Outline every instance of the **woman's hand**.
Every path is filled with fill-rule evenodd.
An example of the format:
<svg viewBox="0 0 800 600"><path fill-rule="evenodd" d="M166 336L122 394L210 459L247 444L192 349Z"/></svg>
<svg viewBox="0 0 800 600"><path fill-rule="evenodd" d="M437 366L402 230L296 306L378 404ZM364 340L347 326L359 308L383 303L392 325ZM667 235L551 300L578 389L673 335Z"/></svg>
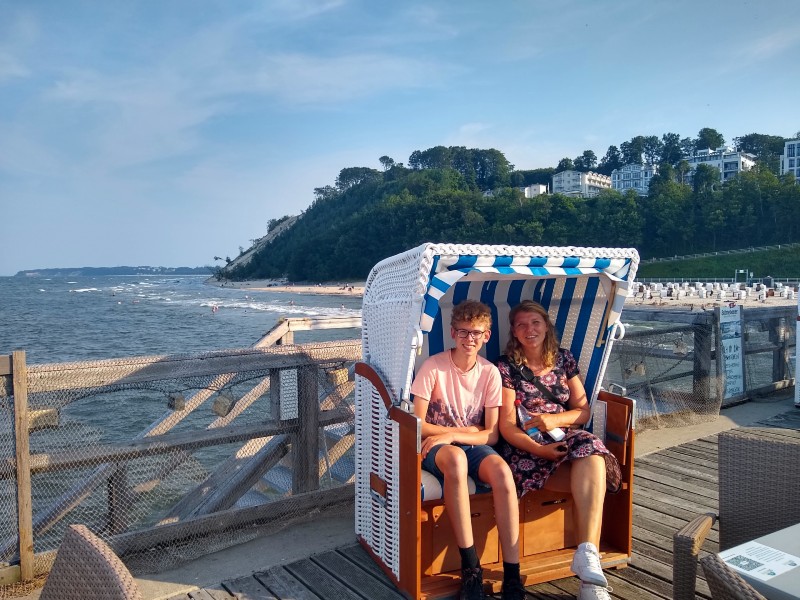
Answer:
<svg viewBox="0 0 800 600"><path fill-rule="evenodd" d="M535 452L537 456L554 462L559 460L567 454L567 445L559 442L560 443L556 443L540 445Z"/></svg>
<svg viewBox="0 0 800 600"><path fill-rule="evenodd" d="M546 432L558 427L560 418L559 413L532 413L531 423L542 432Z"/></svg>

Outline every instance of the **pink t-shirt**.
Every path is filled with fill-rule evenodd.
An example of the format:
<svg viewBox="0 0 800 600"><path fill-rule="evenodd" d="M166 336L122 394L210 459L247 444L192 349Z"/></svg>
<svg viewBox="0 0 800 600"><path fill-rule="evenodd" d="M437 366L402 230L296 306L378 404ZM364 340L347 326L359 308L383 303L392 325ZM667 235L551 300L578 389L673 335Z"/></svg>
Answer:
<svg viewBox="0 0 800 600"><path fill-rule="evenodd" d="M478 355L476 365L464 374L451 360L451 351L447 350L428 358L420 367L411 387L411 394L430 400L425 420L429 423L442 426L468 427L473 425L481 427L484 423L484 408L489 407L499 407L502 403L502 386L499 372L493 363Z"/></svg>

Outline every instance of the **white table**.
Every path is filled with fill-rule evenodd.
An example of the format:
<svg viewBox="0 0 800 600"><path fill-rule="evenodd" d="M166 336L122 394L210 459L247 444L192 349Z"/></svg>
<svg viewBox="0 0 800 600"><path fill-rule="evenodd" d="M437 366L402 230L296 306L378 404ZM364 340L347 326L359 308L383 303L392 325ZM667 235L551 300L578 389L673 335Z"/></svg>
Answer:
<svg viewBox="0 0 800 600"><path fill-rule="evenodd" d="M755 589L769 600L800 600L800 524L796 524L719 553L719 556Z"/></svg>

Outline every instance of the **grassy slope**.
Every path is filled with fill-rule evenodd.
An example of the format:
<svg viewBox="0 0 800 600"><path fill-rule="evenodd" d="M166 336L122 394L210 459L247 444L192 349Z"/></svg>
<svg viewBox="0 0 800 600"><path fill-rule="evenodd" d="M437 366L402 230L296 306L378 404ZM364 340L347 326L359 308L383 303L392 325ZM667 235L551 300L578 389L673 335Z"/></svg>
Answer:
<svg viewBox="0 0 800 600"><path fill-rule="evenodd" d="M660 263L640 264L636 278L733 278L735 270L746 269L753 273L754 279L769 276L780 278L789 278L800 277L800 248L758 251L731 255L721 255L712 257L682 260Z"/></svg>

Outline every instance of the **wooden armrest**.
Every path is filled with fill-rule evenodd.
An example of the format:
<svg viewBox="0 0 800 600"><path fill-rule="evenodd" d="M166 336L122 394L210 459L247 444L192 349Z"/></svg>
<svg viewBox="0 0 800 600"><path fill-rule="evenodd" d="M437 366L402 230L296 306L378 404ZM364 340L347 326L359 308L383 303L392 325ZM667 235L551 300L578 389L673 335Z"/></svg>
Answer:
<svg viewBox="0 0 800 600"><path fill-rule="evenodd" d="M617 458L622 466L627 465L630 458L628 454L632 449L628 447L633 427L634 403L632 399L607 392L603 390L598 394L598 400L606 402L605 445Z"/></svg>
<svg viewBox="0 0 800 600"><path fill-rule="evenodd" d="M374 387L380 396L388 411L395 404L387 386L380 375L369 363L361 362L355 363L355 373L367 379Z"/></svg>
<svg viewBox="0 0 800 600"><path fill-rule="evenodd" d="M395 403L393 397L380 374L369 363L363 362L357 362L355 365L355 373L360 376L366 378L373 386L380 396L387 410L388 415L390 419L396 422L403 428L410 428L415 431L418 439L421 433L420 422L419 418L411 412L407 412ZM420 453L420 443L418 440L417 447L417 453Z"/></svg>
<svg viewBox="0 0 800 600"><path fill-rule="evenodd" d="M697 558L701 547L708 533L713 526L717 519L717 515L713 513L706 513L695 518L673 535L673 600L695 600L695 585L697 574Z"/></svg>

